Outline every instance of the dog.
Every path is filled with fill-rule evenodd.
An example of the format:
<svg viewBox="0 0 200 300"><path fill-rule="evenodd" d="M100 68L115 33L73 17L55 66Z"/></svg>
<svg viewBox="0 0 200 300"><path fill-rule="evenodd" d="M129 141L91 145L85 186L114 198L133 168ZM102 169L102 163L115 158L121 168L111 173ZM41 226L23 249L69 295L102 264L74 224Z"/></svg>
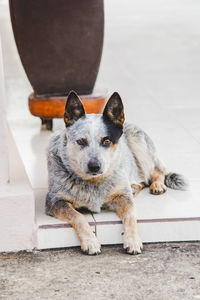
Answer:
<svg viewBox="0 0 200 300"><path fill-rule="evenodd" d="M187 188L187 183L182 175L175 173L169 173L161 161L157 158L155 147L151 139L144 131L133 125L125 123L124 110L122 101L117 91L110 97L104 109L103 114L86 114L82 102L75 92L71 90L66 103L64 116L65 128L54 133L50 141L47 157L48 163L49 185L46 200L46 214L68 222L74 229L80 241L82 251L90 255L100 254L101 246L84 215L77 211L83 207L92 212L100 212L104 208L115 211L123 223L124 239L124 249L130 254L140 254L143 247L138 233L134 202L134 196L147 185L151 194L158 195L164 193L167 187L183 190Z"/></svg>

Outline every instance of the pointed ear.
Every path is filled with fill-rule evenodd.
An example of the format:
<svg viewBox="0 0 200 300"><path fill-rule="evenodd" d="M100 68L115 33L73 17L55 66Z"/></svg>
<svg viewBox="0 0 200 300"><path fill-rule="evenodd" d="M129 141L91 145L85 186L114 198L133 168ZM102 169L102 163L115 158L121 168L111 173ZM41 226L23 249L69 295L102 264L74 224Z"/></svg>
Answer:
<svg viewBox="0 0 200 300"><path fill-rule="evenodd" d="M122 127L125 119L124 114L124 110L122 101L120 96L116 91L109 99L104 109L103 114L103 118L110 121L116 125Z"/></svg>
<svg viewBox="0 0 200 300"><path fill-rule="evenodd" d="M70 126L71 125L80 118L84 116L85 116L85 111L82 103L80 99L77 94L73 91L69 91L71 92L68 95L67 101L66 103L64 116L64 120L66 127Z"/></svg>

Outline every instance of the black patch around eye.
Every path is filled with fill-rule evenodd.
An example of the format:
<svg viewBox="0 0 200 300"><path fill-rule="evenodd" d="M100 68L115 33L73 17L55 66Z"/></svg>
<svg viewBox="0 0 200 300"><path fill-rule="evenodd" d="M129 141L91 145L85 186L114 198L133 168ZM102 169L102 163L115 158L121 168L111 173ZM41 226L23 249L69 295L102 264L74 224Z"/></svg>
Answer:
<svg viewBox="0 0 200 300"><path fill-rule="evenodd" d="M111 139L109 136L105 136L107 137L102 138L101 145L104 147L108 147L112 144Z"/></svg>
<svg viewBox="0 0 200 300"><path fill-rule="evenodd" d="M113 144L116 144L121 136L123 132L123 126L118 126L116 125L111 121L107 119L103 119L103 121L107 129L107 133L109 138Z"/></svg>

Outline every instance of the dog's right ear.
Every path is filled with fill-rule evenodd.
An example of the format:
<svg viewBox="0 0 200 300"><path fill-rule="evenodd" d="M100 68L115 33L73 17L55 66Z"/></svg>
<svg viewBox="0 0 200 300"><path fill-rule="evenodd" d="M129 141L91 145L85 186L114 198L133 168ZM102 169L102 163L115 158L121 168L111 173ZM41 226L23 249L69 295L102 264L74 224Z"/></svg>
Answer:
<svg viewBox="0 0 200 300"><path fill-rule="evenodd" d="M112 95L109 99L105 107L103 113L103 119L111 122L119 127L122 127L125 119L124 114L124 110L122 101L120 95L116 92L112 94Z"/></svg>
<svg viewBox="0 0 200 300"><path fill-rule="evenodd" d="M85 111L82 103L80 99L77 94L73 91L69 91L71 92L68 95L67 101L66 103L64 116L64 120L66 127L70 126L71 125L80 118L84 116L85 116Z"/></svg>

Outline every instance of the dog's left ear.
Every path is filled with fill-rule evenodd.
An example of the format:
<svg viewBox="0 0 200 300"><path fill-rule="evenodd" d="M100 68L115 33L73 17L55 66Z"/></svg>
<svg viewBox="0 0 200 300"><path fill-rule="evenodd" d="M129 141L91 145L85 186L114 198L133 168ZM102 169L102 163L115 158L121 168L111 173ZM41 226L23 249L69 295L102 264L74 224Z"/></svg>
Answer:
<svg viewBox="0 0 200 300"><path fill-rule="evenodd" d="M68 95L67 101L66 103L64 116L64 120L66 127L70 126L71 125L80 118L84 116L85 116L85 111L82 103L80 99L77 94L73 91L71 91Z"/></svg>
<svg viewBox="0 0 200 300"><path fill-rule="evenodd" d="M103 114L103 118L110 121L116 125L122 127L125 119L124 112L123 104L120 95L116 92L115 91L109 99L104 109Z"/></svg>

